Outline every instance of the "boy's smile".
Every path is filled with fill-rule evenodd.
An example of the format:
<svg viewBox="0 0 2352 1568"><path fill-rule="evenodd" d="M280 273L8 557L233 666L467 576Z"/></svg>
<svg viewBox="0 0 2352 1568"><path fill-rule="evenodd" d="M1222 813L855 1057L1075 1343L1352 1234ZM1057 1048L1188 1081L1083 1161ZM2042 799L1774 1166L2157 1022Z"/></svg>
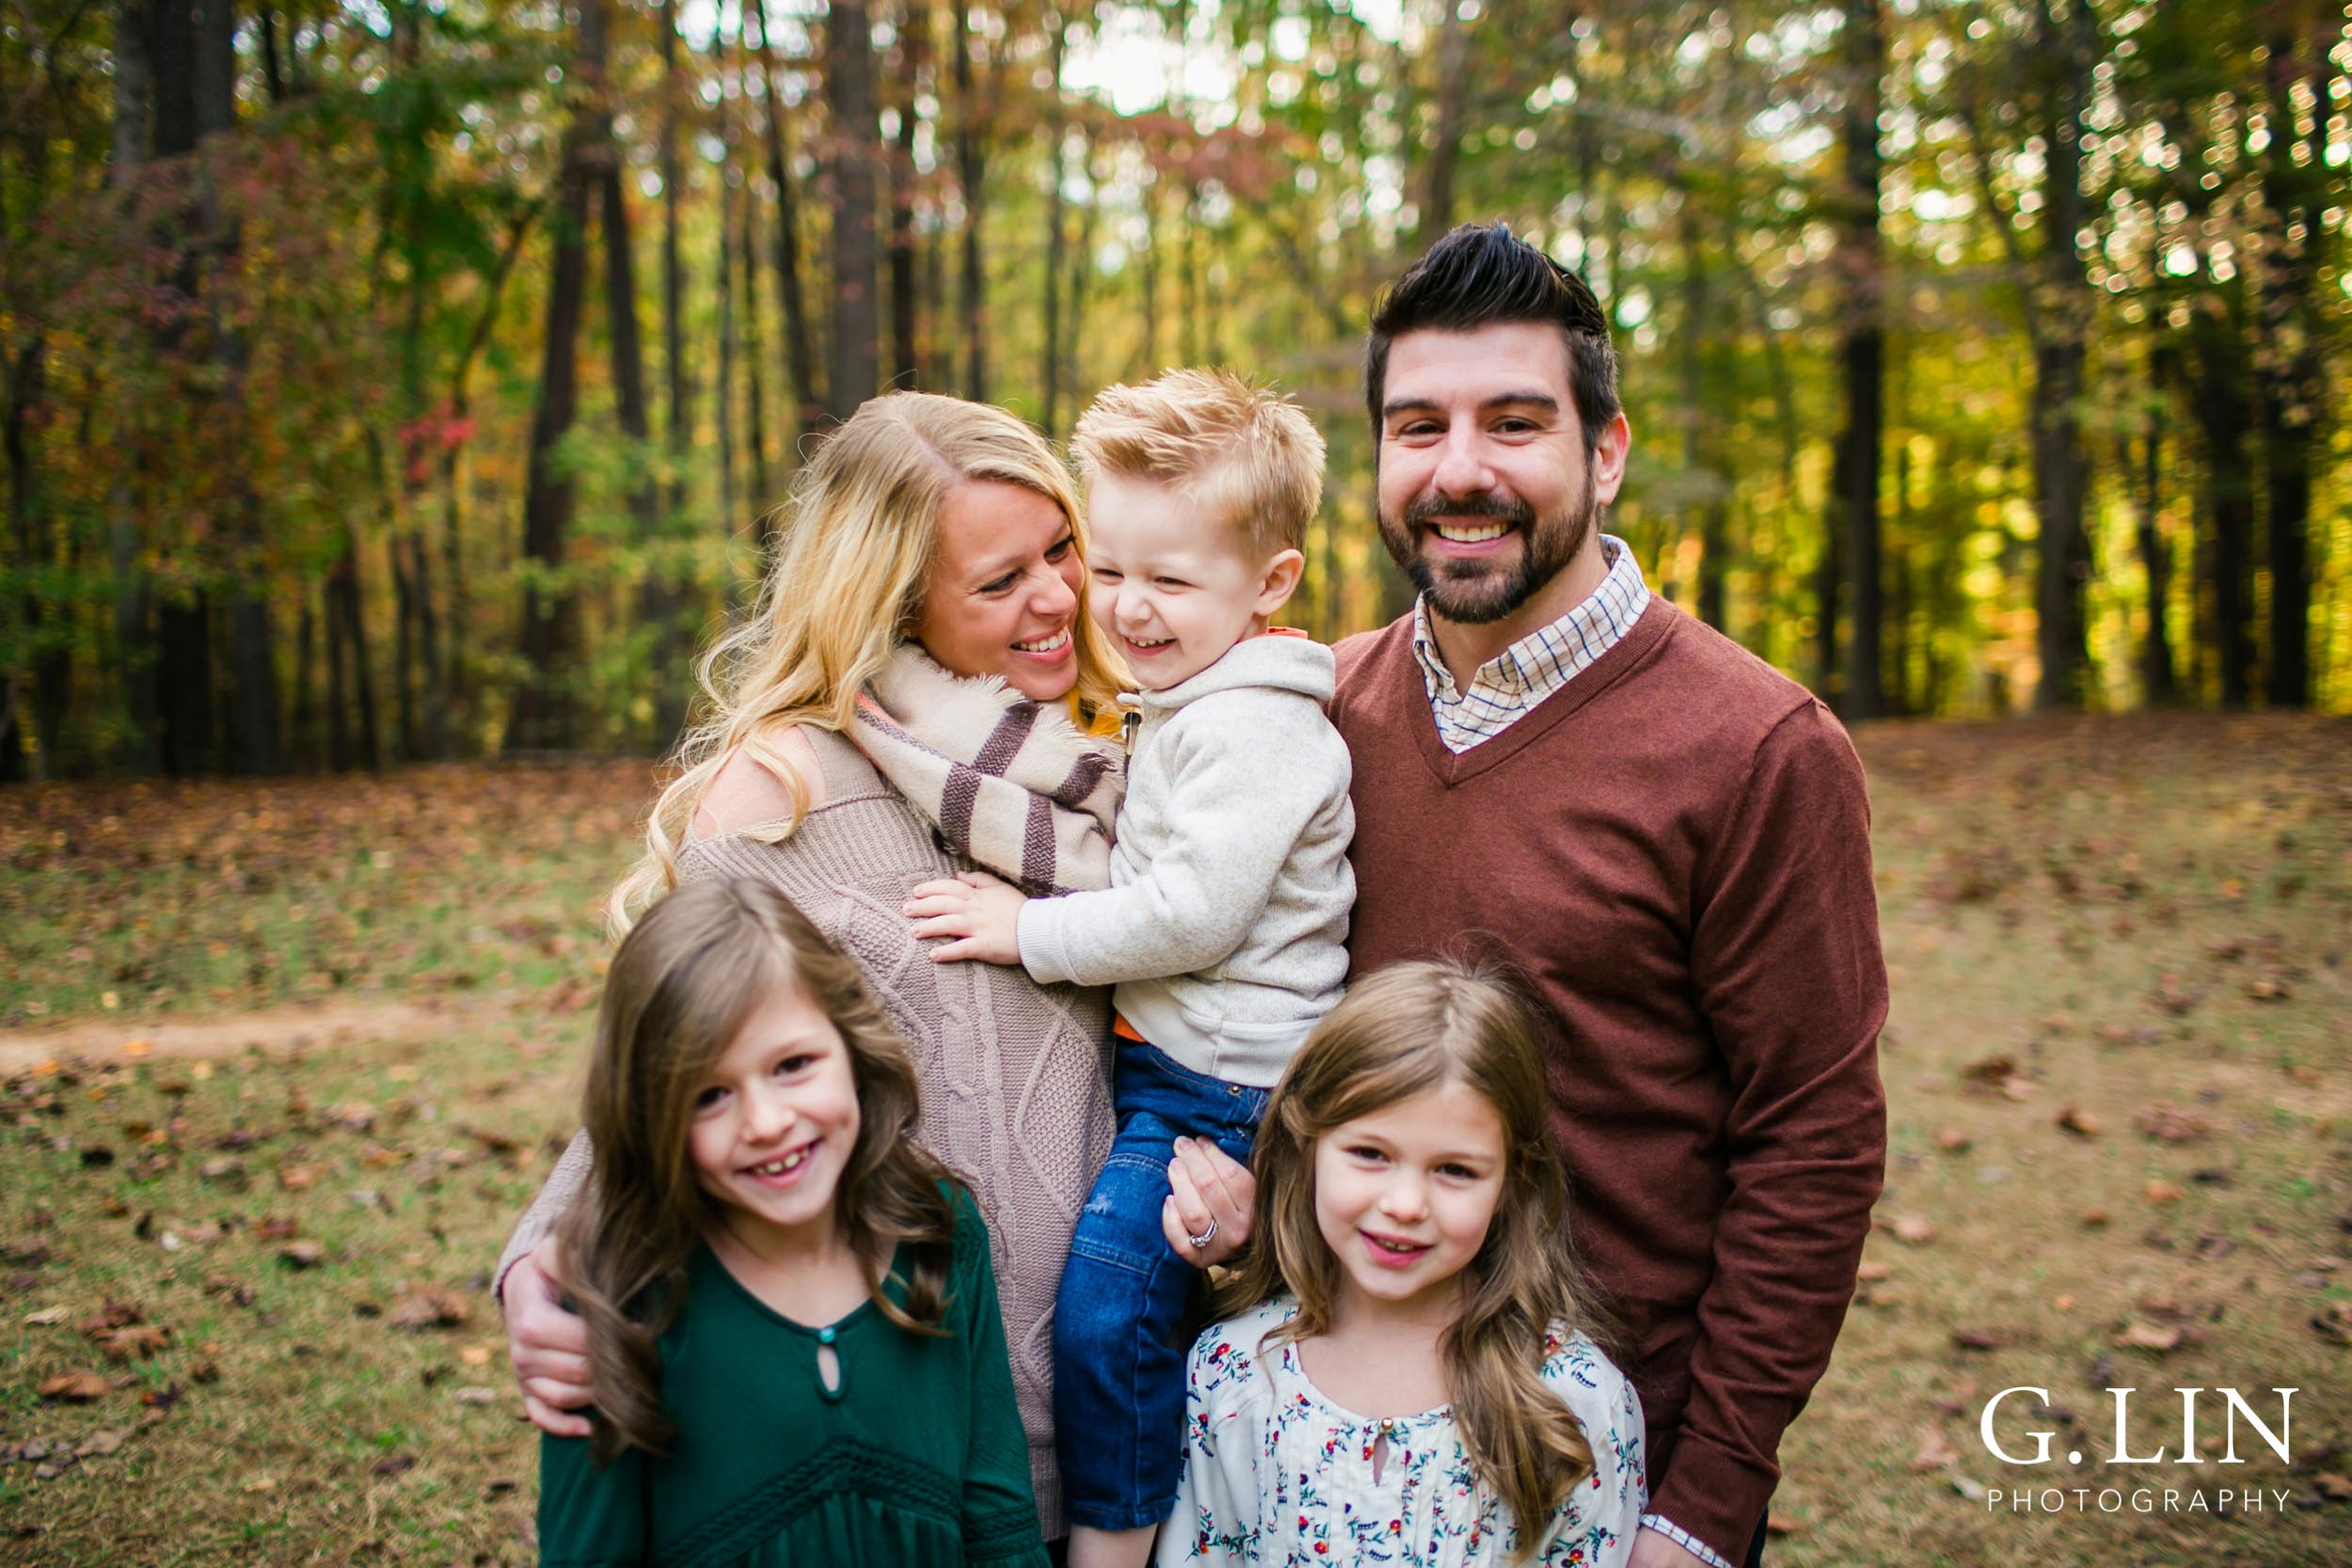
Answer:
<svg viewBox="0 0 2352 1568"><path fill-rule="evenodd" d="M1172 689L1207 668L1238 641L1263 631L1295 585L1297 551L1280 551L1265 562L1251 562L1245 530L1232 520L1218 518L1168 485L1128 476L1102 474L1095 477L1089 495L1090 539L1089 564L1092 579L1089 610L1099 626L1117 641L1141 689Z"/></svg>

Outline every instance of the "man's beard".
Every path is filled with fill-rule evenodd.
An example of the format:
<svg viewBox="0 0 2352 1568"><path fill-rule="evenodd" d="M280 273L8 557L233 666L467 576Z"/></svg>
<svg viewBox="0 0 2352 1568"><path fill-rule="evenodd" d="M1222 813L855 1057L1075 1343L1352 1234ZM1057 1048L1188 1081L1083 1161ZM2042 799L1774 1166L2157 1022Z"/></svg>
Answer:
<svg viewBox="0 0 2352 1568"><path fill-rule="evenodd" d="M1572 561L1595 525L1597 510L1595 480L1588 465L1581 496L1571 515L1543 519L1521 499L1489 493L1452 499L1424 495L1406 504L1400 523L1382 517L1379 528L1385 547L1438 616L1456 624L1485 625L1508 617L1550 582ZM1433 558L1419 546L1429 523L1439 517L1491 517L1511 524L1522 544L1517 564L1506 569L1490 562Z"/></svg>

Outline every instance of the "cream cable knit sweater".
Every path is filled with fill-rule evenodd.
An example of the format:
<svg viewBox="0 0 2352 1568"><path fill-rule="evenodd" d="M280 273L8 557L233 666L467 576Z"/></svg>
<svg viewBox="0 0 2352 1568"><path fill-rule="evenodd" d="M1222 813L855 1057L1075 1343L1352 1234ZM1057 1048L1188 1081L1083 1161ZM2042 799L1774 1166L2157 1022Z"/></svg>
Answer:
<svg viewBox="0 0 2352 1568"><path fill-rule="evenodd" d="M1038 985L1017 967L930 961L899 909L914 885L972 867L946 853L930 830L847 739L808 729L825 778L825 799L780 846L729 834L691 843L679 859L682 881L748 876L776 886L853 958L909 1046L920 1079L923 1143L969 1182L986 1219L1041 1517L1049 1538L1065 1532L1052 1430L1052 1308L1077 1217L1111 1141L1113 1122L1105 1078L1106 997L1101 990ZM506 1245L496 1277L546 1238L585 1183L593 1155L585 1134L577 1137Z"/></svg>

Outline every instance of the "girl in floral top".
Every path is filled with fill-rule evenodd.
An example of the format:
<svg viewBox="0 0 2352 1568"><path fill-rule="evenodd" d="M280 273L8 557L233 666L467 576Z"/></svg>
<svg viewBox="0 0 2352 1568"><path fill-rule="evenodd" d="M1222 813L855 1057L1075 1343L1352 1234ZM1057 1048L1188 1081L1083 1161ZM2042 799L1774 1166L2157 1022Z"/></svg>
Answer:
<svg viewBox="0 0 2352 1568"><path fill-rule="evenodd" d="M1540 1023L1518 988L1491 972L1445 962L1397 965L1357 985L1295 1057L1269 1102L1257 1145L1254 1246L1217 1290L1218 1316L1189 1356L1184 1473L1176 1510L1159 1538L1157 1563L1488 1565L1620 1565L1629 1560L1646 1497L1641 1409L1632 1387L1594 1341L1604 1323L1579 1276L1566 1241L1565 1172L1548 1121Z"/></svg>

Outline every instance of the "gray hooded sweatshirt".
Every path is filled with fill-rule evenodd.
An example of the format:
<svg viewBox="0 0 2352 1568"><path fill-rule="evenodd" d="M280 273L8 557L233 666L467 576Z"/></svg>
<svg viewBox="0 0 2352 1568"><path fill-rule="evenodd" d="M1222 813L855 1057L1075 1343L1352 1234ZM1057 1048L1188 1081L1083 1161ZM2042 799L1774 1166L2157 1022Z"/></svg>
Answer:
<svg viewBox="0 0 2352 1568"><path fill-rule="evenodd" d="M1316 1022L1341 997L1347 961L1344 946L1356 884L1346 853L1353 832L1348 751L1323 711L1335 690L1332 651L1301 636L1276 634L1247 639L1180 686L1135 696L1140 713L1105 890L1028 900L1019 915L1018 944L1024 967L1040 983L1115 984L1114 1005L1136 1032L1186 1069L1254 1088L1273 1085Z"/></svg>

